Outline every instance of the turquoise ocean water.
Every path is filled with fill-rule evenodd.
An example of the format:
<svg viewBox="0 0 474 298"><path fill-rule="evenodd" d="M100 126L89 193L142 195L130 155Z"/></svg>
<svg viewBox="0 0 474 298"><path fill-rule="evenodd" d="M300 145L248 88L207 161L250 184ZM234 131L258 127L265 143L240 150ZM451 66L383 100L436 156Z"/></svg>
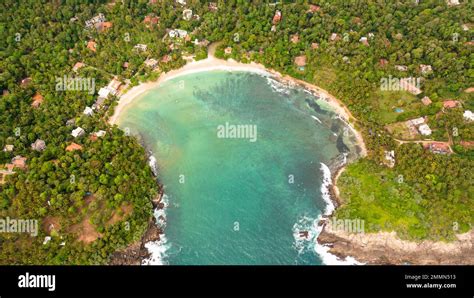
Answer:
<svg viewBox="0 0 474 298"><path fill-rule="evenodd" d="M323 178L322 163L331 167L349 153L354 152L351 133L344 133L345 126L330 109L326 102L298 88L286 88L273 80L259 74L243 72L209 71L178 77L163 83L134 100L120 115L119 126L123 129L128 128L132 134L139 138L156 160L158 168L158 179L165 186L166 214L160 210L160 221L165 227L165 236L159 246L159 264L321 264L321 257L315 252L316 220L324 211L327 204L322 195L321 189ZM232 127L242 134L233 136ZM308 231L308 237L300 236L301 231Z"/></svg>

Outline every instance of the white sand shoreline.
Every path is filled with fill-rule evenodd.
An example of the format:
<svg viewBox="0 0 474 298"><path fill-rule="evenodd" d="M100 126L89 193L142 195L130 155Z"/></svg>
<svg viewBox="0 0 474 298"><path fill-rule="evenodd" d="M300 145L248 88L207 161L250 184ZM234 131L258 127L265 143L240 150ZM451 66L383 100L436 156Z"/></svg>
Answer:
<svg viewBox="0 0 474 298"><path fill-rule="evenodd" d="M162 83L177 77L195 73L218 70L229 71L237 71L252 72L267 76L270 76L279 81L293 85L298 85L306 89L324 96L329 105L347 122L356 137L357 142L361 149L361 156L365 156L367 152L366 146L361 134L350 124L350 120L355 118L345 106L342 102L323 89L307 82L287 76L284 76L280 73L271 69L267 69L264 65L252 62L248 64L242 63L231 59L225 60L216 58L214 55L218 43L214 43L209 46L208 57L202 60L190 62L180 68L161 74L157 81L142 83L132 88L120 97L118 104L115 108L114 114L110 117L108 122L112 125L116 124L119 117L124 108L141 94L160 85Z"/></svg>

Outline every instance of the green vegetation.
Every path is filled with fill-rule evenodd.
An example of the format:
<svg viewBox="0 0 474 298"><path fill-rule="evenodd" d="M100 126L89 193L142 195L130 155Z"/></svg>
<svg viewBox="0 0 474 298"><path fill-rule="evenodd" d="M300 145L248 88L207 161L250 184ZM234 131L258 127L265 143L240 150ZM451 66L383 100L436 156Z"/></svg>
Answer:
<svg viewBox="0 0 474 298"><path fill-rule="evenodd" d="M335 217L340 218L357 218L365 220L365 226L366 232L388 231L396 231L400 238L414 240L426 239L441 240L452 240L455 233L467 232L470 228L470 223L474 220L473 207L474 188L468 181L474 179L472 172L458 170L455 162L450 162L424 152L417 146L406 146L396 154L410 158L414 155L420 158L439 162L430 168L424 168L422 161L415 166L423 166L419 171L413 171L413 167L405 168L401 165L392 170L368 160L364 160L348 166L340 176L338 185L342 199L348 198L336 212ZM463 179L454 179L448 180L444 177L463 177Z"/></svg>

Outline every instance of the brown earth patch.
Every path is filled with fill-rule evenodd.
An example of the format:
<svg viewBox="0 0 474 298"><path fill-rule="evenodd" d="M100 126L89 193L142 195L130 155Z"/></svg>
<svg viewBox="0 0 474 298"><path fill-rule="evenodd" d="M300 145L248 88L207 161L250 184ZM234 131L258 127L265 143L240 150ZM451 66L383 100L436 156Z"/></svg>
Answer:
<svg viewBox="0 0 474 298"><path fill-rule="evenodd" d="M107 221L106 226L107 226L115 224L120 221L124 218L132 213L133 209L133 205L130 204L130 203L126 203L122 205L120 209L122 212L122 214L120 214L117 210L112 213L112 217Z"/></svg>
<svg viewBox="0 0 474 298"><path fill-rule="evenodd" d="M90 218L91 217L87 216L79 223L71 226L70 231L73 233L78 234L78 236L77 240L85 243L88 244L93 242L103 235L96 231L95 226L91 223L90 222Z"/></svg>

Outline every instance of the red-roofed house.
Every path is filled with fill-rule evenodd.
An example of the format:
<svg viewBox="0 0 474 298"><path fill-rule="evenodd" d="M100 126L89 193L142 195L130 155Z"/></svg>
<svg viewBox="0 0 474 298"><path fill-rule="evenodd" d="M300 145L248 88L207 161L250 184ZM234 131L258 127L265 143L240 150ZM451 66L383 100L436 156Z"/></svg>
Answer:
<svg viewBox="0 0 474 298"><path fill-rule="evenodd" d="M170 62L172 59L169 55L165 55L161 60L161 62L166 63Z"/></svg>
<svg viewBox="0 0 474 298"><path fill-rule="evenodd" d="M66 151L70 152L73 151L78 150L82 150L82 146L73 142L73 143L66 147Z"/></svg>
<svg viewBox="0 0 474 298"><path fill-rule="evenodd" d="M474 148L474 141L461 141L460 144L462 146L465 148L471 149Z"/></svg>
<svg viewBox="0 0 474 298"><path fill-rule="evenodd" d="M36 93L33 97L33 101L31 105L35 108L38 108L42 103L44 99L42 95L40 93Z"/></svg>
<svg viewBox="0 0 474 298"><path fill-rule="evenodd" d="M291 42L295 44L299 42L299 36L298 34L294 34L293 36L292 34L290 41L291 39Z"/></svg>
<svg viewBox="0 0 474 298"><path fill-rule="evenodd" d="M458 106L459 102L460 101L452 100L447 100L443 102L443 107L446 108L454 108Z"/></svg>
<svg viewBox="0 0 474 298"><path fill-rule="evenodd" d="M320 6L316 5L310 4L309 12L313 12L312 13L316 12L320 10Z"/></svg>
<svg viewBox="0 0 474 298"><path fill-rule="evenodd" d="M275 13L275 14L272 21L274 25L278 24L281 20L282 16L281 11L277 10Z"/></svg>
<svg viewBox="0 0 474 298"><path fill-rule="evenodd" d="M96 42L92 40L87 43L87 48L94 52L96 52Z"/></svg>
<svg viewBox="0 0 474 298"><path fill-rule="evenodd" d="M27 159L28 158L17 155L19 156L16 156L12 159L11 164L12 164L14 168L18 168L22 169L26 168L26 161Z"/></svg>
<svg viewBox="0 0 474 298"><path fill-rule="evenodd" d="M112 22L100 22L95 24L96 29L100 32L103 32L107 30L113 26Z"/></svg>
<svg viewBox="0 0 474 298"><path fill-rule="evenodd" d="M76 72L76 71L84 66L84 63L80 62L77 62L73 67L73 71Z"/></svg>
<svg viewBox="0 0 474 298"><path fill-rule="evenodd" d="M152 15L149 15L145 17L143 22L146 24L147 24L147 28L148 26L149 25L155 25L159 23L160 18Z"/></svg>
<svg viewBox="0 0 474 298"><path fill-rule="evenodd" d="M438 142L430 142L432 143L427 143L423 145L424 148L429 150L434 153L441 154L448 154L452 153L451 149L448 143Z"/></svg>

